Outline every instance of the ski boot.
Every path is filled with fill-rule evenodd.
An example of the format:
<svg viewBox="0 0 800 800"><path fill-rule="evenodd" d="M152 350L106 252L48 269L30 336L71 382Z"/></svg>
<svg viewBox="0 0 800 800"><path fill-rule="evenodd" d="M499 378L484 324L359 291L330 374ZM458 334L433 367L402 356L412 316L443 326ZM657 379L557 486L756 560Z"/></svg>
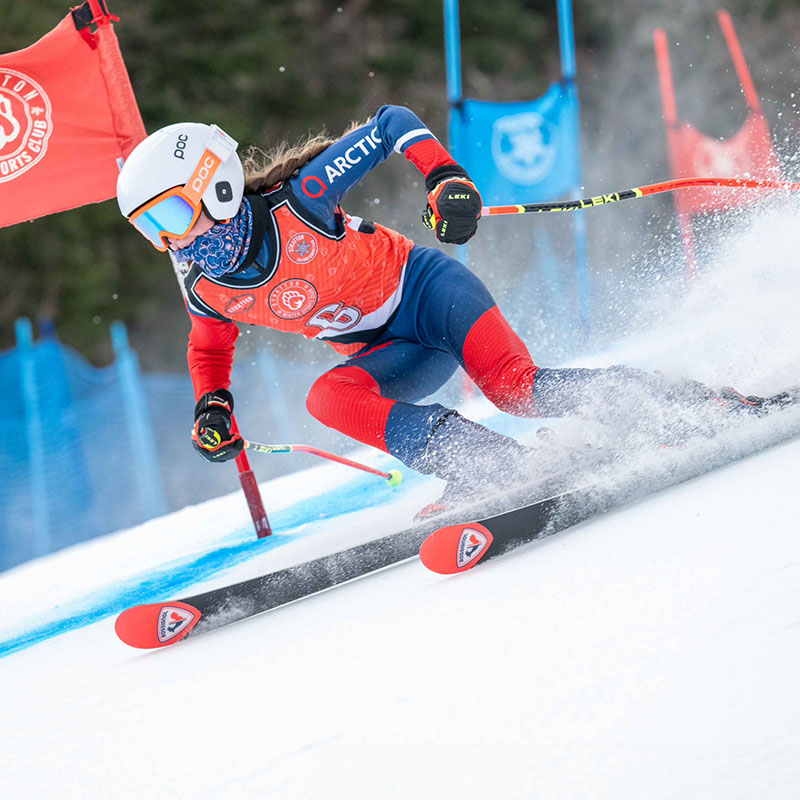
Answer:
<svg viewBox="0 0 800 800"><path fill-rule="evenodd" d="M723 387L720 391L720 400L726 404L728 410L736 412L752 413L761 418L774 411L784 408L798 401L791 392L786 391L770 396L765 397L753 395L746 396L731 387Z"/></svg>
<svg viewBox="0 0 800 800"><path fill-rule="evenodd" d="M437 422L429 435L424 454L408 466L420 472L434 475L448 482L441 497L421 510L415 517L418 522L445 512L460 504L504 491L515 484L525 482L529 476L526 463L533 451L510 438L463 417L457 411L449 411Z"/></svg>

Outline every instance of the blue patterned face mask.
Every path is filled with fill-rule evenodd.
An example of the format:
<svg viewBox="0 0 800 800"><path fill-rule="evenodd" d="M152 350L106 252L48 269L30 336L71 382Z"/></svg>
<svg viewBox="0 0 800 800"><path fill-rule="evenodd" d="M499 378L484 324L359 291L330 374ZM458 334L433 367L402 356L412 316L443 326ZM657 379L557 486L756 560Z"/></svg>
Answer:
<svg viewBox="0 0 800 800"><path fill-rule="evenodd" d="M180 262L192 261L200 267L203 272L214 277L218 277L236 270L241 266L248 251L252 234L252 212L249 202L245 197L236 216L226 223L219 223L204 234L198 237L188 246L174 252L175 258Z"/></svg>

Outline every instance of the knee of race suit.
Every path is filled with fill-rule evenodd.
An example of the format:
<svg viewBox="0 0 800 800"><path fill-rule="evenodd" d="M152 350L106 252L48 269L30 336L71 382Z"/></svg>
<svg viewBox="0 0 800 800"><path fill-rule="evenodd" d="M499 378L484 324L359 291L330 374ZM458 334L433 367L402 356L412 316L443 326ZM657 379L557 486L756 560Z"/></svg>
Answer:
<svg viewBox="0 0 800 800"><path fill-rule="evenodd" d="M359 441L389 453L411 467L418 462L426 448L429 435L435 424L450 410L438 404L424 406L400 402L382 396L379 384L368 372L354 365L332 369L318 378L309 391L306 401L308 412L323 424Z"/></svg>

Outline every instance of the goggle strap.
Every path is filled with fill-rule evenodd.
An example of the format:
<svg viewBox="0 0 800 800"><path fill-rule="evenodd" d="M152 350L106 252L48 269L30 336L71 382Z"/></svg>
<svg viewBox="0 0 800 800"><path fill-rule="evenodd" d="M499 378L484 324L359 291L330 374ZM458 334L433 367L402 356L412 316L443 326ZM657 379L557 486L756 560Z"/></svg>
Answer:
<svg viewBox="0 0 800 800"><path fill-rule="evenodd" d="M211 151L223 162L227 160L236 150L238 146L238 142L217 126L212 124L211 126L211 132L205 146L207 150Z"/></svg>
<svg viewBox="0 0 800 800"><path fill-rule="evenodd" d="M238 142L231 137L216 125L211 125L211 132L206 143L206 148L193 172L182 191L183 195L195 206L199 206L202 197L212 180L220 164L228 159L237 150Z"/></svg>
<svg viewBox="0 0 800 800"><path fill-rule="evenodd" d="M194 207L199 207L203 195L210 184L221 162L220 159L209 149L205 150L192 174L181 192Z"/></svg>

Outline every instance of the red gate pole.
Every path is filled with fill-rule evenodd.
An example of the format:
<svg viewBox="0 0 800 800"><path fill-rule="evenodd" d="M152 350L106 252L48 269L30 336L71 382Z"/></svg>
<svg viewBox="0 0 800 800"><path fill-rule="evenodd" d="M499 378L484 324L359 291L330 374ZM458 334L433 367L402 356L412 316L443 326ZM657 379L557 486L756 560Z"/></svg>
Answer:
<svg viewBox="0 0 800 800"><path fill-rule="evenodd" d="M730 14L724 10L719 10L717 14L719 23L721 28L747 102L751 110L761 115L763 114L761 104L744 57Z"/></svg>
<svg viewBox="0 0 800 800"><path fill-rule="evenodd" d="M663 107L671 170L674 176L681 174L678 162L679 144L677 140L679 123L666 32L661 28L654 30L654 43ZM697 265L691 216L685 210L680 199L676 198L676 211L684 253L686 270L690 280L697 277Z"/></svg>

